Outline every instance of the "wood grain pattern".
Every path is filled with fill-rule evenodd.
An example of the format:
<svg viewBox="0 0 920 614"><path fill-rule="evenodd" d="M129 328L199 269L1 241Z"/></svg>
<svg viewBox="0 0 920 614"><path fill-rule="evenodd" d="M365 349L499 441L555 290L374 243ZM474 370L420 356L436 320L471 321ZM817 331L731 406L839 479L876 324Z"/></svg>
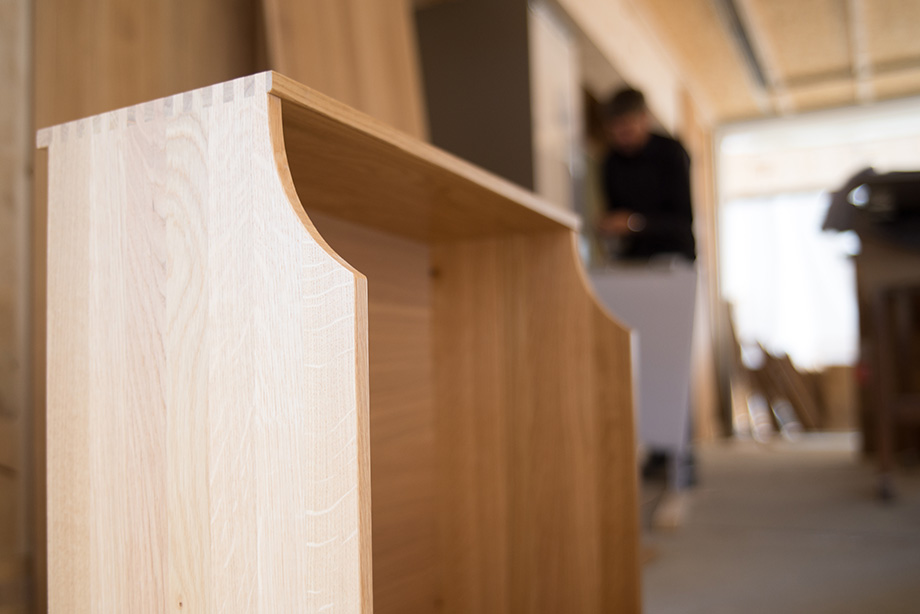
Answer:
<svg viewBox="0 0 920 614"><path fill-rule="evenodd" d="M527 191L440 150L422 143L386 125L280 75L272 73L272 93L281 99L285 141L289 164L298 192L311 211L318 211L422 242L504 234L577 228L579 222L575 215L548 204Z"/></svg>
<svg viewBox="0 0 920 614"><path fill-rule="evenodd" d="M35 120L38 127L69 121L242 76L263 68L257 62L259 56L256 30L258 3L253 0L162 0L157 3L138 3L127 0L36 0L34 9L35 39Z"/></svg>
<svg viewBox="0 0 920 614"><path fill-rule="evenodd" d="M276 163L269 119L269 74L263 74L42 131L38 140L49 149L49 311L48 322L49 570L51 611L70 612L369 612L371 608L367 434L366 292L364 278L314 240L300 204L290 200L290 179Z"/></svg>
<svg viewBox="0 0 920 614"><path fill-rule="evenodd" d="M596 305L577 266L571 234L548 233L440 245L434 248L435 361L440 486L440 540L445 612L638 612L637 509L628 333Z"/></svg>
<svg viewBox="0 0 920 614"><path fill-rule="evenodd" d="M371 445L374 503L375 608L379 612L626 612L639 611L635 455L629 334L595 303L578 264L572 239L573 219L513 186L275 75L273 92L282 99L283 139L299 197L322 235L339 255L368 275L371 342Z"/></svg>
<svg viewBox="0 0 920 614"><path fill-rule="evenodd" d="M276 70L327 95L366 113L418 139L425 139L427 131L411 0L264 0L263 4L271 67Z"/></svg>
<svg viewBox="0 0 920 614"><path fill-rule="evenodd" d="M258 31L260 3L255 0L161 0L150 4L123 0L36 0L22 16L32 22L22 27L21 34L32 32L33 65L32 84L24 83L18 93L30 97L33 128L49 126L249 74L266 66ZM22 291L30 299L29 312L36 314L31 327L31 419L34 425L33 464L34 518L45 519L44 437L45 407L45 260L47 230L42 192L46 183L44 150L36 153L33 187L31 258L24 257L31 269L31 288ZM36 611L46 612L45 523L36 521L31 546L36 573L33 584ZM15 23L4 16L0 18L0 28ZM3 92L17 93L15 86ZM23 150L29 150L30 136Z"/></svg>
<svg viewBox="0 0 920 614"><path fill-rule="evenodd" d="M52 611L371 611L371 559L376 569L373 601L378 612L638 612L637 500L629 334L594 301L574 251L575 218L484 172L271 73L265 73L45 131L38 136L50 153L51 247L49 433Z"/></svg>
<svg viewBox="0 0 920 614"><path fill-rule="evenodd" d="M309 218L337 253L368 277L371 419L370 437L373 514L374 599L376 612L435 612L438 588L436 528L437 524L435 410L432 345L433 326L430 246L312 211Z"/></svg>

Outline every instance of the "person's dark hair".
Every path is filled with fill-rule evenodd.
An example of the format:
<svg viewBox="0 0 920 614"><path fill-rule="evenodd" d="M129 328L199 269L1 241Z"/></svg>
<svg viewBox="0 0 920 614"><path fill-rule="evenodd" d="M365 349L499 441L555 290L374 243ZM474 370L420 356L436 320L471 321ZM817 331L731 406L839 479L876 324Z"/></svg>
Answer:
<svg viewBox="0 0 920 614"><path fill-rule="evenodd" d="M646 106L645 97L641 91L628 87L618 91L611 97L606 106L605 113L608 119L618 118L628 114L645 110Z"/></svg>

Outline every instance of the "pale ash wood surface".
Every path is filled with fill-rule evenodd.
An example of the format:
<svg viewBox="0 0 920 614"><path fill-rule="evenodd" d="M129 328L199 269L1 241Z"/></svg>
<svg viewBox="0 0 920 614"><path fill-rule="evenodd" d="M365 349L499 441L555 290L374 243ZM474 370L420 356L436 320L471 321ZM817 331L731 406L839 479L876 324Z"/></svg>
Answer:
<svg viewBox="0 0 920 614"><path fill-rule="evenodd" d="M266 596L264 583L282 572L265 553L287 553L335 538L330 554L352 566L321 568L322 583L354 578L351 595L370 608L370 507L373 520L374 609L379 613L639 612L638 519L629 336L594 300L573 248L577 218L500 179L274 73L255 76L251 99L248 79L151 104L152 111L169 105L180 123L187 95L208 129L165 142L183 153L173 181L188 181L189 200L205 199L208 215L177 219L172 242L135 260L99 259L130 293L120 290L112 301L135 300L136 286L164 288L166 307L143 311L143 320L104 333L98 319L103 307L78 306L53 313L51 350L71 380L51 382L58 399L84 399L51 413L51 475L66 475L75 486L52 483L52 557L53 594L81 604L102 599L140 599L163 589L162 607L175 609L177 595L222 612L239 602L256 611L320 611L303 572ZM90 188L56 188L57 233L76 228L52 264L58 306L95 289L102 274L83 257L92 242L127 246L126 235L104 242ZM83 357L107 335L100 361L126 336L162 325L181 339L204 339L182 347L188 363L210 365L205 373L159 357L176 344L151 345L148 361L169 385L159 397L146 369L121 367L134 376L118 381L103 371L98 389L81 383L98 368ZM111 558L102 525L118 536L147 527L149 560L169 568L161 576L151 573L124 595L125 572L99 579L64 553L95 550ZM312 524L284 515L304 504L296 494L332 488L308 463L313 452L330 472L348 455L357 466L358 502L326 504L334 514ZM100 453L97 439L71 436L106 429L111 437L147 432L149 463L167 464L145 485L128 479L126 469L144 470L140 460L125 460L130 444ZM122 496L139 511L145 492L165 492L137 522L112 518L97 471L119 478ZM96 403L117 391L127 404L147 400L157 409L139 425L127 414L117 425L102 425ZM178 258L187 264L204 258L207 286L180 291L182 277L168 274L171 250L203 254ZM272 435L270 449L256 445L272 408L299 404L303 430L291 421ZM319 441L305 434L312 422L337 411L359 443L342 446L338 431ZM329 373L328 388L314 385L312 367L330 355L358 366ZM117 183L121 170L75 154L68 162ZM173 206L158 205L145 215L140 197L118 209L152 225ZM75 126L42 133L51 144L51 174ZM351 560L342 552L350 508L363 545ZM304 296L291 287L302 283L355 288L345 301L338 290ZM141 284L128 266L142 261L157 273ZM121 458L121 467L86 467L86 458ZM336 318L345 318L355 335L351 356ZM313 569L304 558L284 559L283 571ZM244 156L231 142L249 129L252 135ZM364 406L370 393L370 412L350 421L347 407ZM156 179L163 171L149 161L133 168ZM275 163L265 164L263 130L268 130ZM345 262L368 276L366 301L358 275ZM192 449L187 442L206 436L210 447ZM235 493L234 505L216 499L217 491ZM297 333L313 317L315 337ZM366 323L370 334L369 355L359 332ZM206 298L207 312L194 309L197 293ZM185 388L197 391L204 400L180 396ZM331 485L344 488L349 482L338 473ZM303 264L314 253L325 268ZM360 384L366 360L371 387ZM270 460L293 459L282 471ZM207 416L188 414L204 402ZM351 385L355 397L316 396L342 394ZM190 152L207 147L203 162ZM83 497L87 487L105 497ZM263 541L284 533L283 543Z"/></svg>
<svg viewBox="0 0 920 614"><path fill-rule="evenodd" d="M268 65L262 57L261 28L256 25L257 0L162 0L141 3L133 0L13 0L22 6L23 24L19 30L30 53L20 53L22 60L30 60L20 88L25 110L31 109L31 120L23 116L17 123L32 123L24 140L31 141L32 128L49 126L254 73ZM22 203L31 216L34 230L28 247L31 253L19 259L32 269L22 280L21 294L28 299L28 313L34 314L29 332L30 406L33 436L27 441L34 468L30 478L33 502L30 553L34 566L32 584L34 611L47 612L45 509L45 319L45 260L47 231L42 190L47 183L45 150L39 150L34 160L32 207ZM10 0L1 0L0 11L0 48L15 41L5 31L19 20L4 11ZM5 94L16 95L17 87L4 77L5 87L0 96L0 108ZM6 59L0 58L0 66L7 66ZM0 187L7 182L0 176Z"/></svg>
<svg viewBox="0 0 920 614"><path fill-rule="evenodd" d="M262 74L42 131L38 140L49 149L48 439L50 607L53 612L370 612L370 501L367 444L366 290L363 276L343 264L311 236L303 210L290 200L289 177L276 168L269 121L269 74Z"/></svg>

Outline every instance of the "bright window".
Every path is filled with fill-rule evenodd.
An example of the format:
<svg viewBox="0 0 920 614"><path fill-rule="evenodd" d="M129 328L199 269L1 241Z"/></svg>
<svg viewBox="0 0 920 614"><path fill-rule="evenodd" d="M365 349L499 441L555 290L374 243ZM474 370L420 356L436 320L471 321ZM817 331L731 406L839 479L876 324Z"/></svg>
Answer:
<svg viewBox="0 0 920 614"><path fill-rule="evenodd" d="M829 192L837 189L859 170L871 166L879 172L920 169L920 101L915 99L864 107L761 121L724 128L720 134L717 165L720 206L720 262L723 296L733 305L735 326L742 343L760 342L773 353L787 353L798 366L809 369L854 363L858 356L858 320L854 267L849 255L858 249L858 240L849 233L841 234L820 230L829 204Z"/></svg>

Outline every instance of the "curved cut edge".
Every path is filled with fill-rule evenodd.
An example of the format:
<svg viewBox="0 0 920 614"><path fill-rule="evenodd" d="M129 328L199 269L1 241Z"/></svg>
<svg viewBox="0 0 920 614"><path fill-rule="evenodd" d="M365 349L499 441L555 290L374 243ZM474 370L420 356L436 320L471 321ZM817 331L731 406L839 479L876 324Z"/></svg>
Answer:
<svg viewBox="0 0 920 614"><path fill-rule="evenodd" d="M359 271L336 252L328 243L313 223L308 214L298 193L291 173L286 150L283 126L282 100L273 94L268 94L268 109L269 131L273 156L278 178L282 188L292 208L313 240L332 258L338 263L360 279L366 279L365 275Z"/></svg>
<svg viewBox="0 0 920 614"><path fill-rule="evenodd" d="M641 612L641 567L639 549L639 494L638 473L635 468L637 437L637 420L634 391L636 387L632 330L601 301L578 253L578 235L573 231L570 235L571 256L570 263L576 270L576 277L593 310L592 319L594 323L593 362L598 384L595 389L596 409L607 438L602 450L602 463L615 479L600 488L604 540L601 547L601 560L611 579L603 585L601 598L605 610L615 609L622 612ZM610 378L631 384L617 387L610 385ZM617 407L621 411L609 411Z"/></svg>
<svg viewBox="0 0 920 614"><path fill-rule="evenodd" d="M286 151L283 126L282 100L269 92L267 99L269 137L278 180L289 205L315 244L337 263L354 276L356 289L355 305L356 374L361 381L356 386L358 414L358 440L359 470L358 481L361 492L359 496L359 531L361 564L361 611L368 613L373 609L373 578L371 535L371 502L369 407L368 301L366 276L343 258L325 239L310 218L298 193L292 177Z"/></svg>
<svg viewBox="0 0 920 614"><path fill-rule="evenodd" d="M604 304L599 298L587 272L581 261L578 251L578 234L572 231L571 236L572 264L575 267L578 278L586 293L596 308L608 319L625 332L628 333L632 330Z"/></svg>
<svg viewBox="0 0 920 614"><path fill-rule="evenodd" d="M366 278L329 249L303 211L287 171L277 107L265 91L267 74L263 73L42 130L37 144L48 149L48 482L49 600L53 611L81 611L103 596L115 611L139 611L151 603L177 603L195 611L227 611L235 596L246 595L245 608L287 612L324 607L303 604L331 596L340 610L372 612ZM315 469L322 459L337 459L323 482ZM312 492L306 509L304 488L324 482L324 493ZM133 550L119 547L125 534L141 545ZM339 524L317 522L319 516L341 519ZM290 217L290 205L307 234Z"/></svg>

